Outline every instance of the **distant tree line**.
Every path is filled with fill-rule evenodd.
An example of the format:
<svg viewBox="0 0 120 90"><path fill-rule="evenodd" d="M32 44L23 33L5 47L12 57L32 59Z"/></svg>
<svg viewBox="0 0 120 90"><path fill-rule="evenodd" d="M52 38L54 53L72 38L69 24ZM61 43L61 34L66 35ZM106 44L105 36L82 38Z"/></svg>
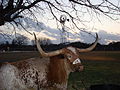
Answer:
<svg viewBox="0 0 120 90"><path fill-rule="evenodd" d="M24 38L23 40L19 39L17 39L21 41L16 41L17 38L12 40L14 41L10 44L7 42L3 44L0 45L0 51L36 51L37 49L35 43L35 41L34 40L30 41L32 42L32 45L27 45L29 44L25 43L27 39ZM86 48L90 46L92 44L88 44L79 42L75 42L67 44L52 44L50 40L45 38L43 39L44 38L40 39L39 40L40 44L41 43L42 48L46 51L52 51L56 50L69 46L71 46L79 48ZM93 50L98 51L120 51L120 42L113 42L111 43L107 44L109 45L103 45L98 43L95 49Z"/></svg>
<svg viewBox="0 0 120 90"><path fill-rule="evenodd" d="M98 51L120 51L120 42L112 42L107 45L105 45L98 43L95 49L93 50ZM91 44L82 43L78 42L74 42L76 43L71 43L71 45L79 48L86 48L90 46Z"/></svg>
<svg viewBox="0 0 120 90"><path fill-rule="evenodd" d="M31 51L36 50L35 46L36 48L35 40L29 40L29 38L23 35L18 34L15 38L12 39L11 43L7 42L9 41L0 42L0 51ZM52 44L51 40L50 40L47 38L39 38L38 40L41 45L43 46L46 45L44 46L48 45L47 46L51 44Z"/></svg>

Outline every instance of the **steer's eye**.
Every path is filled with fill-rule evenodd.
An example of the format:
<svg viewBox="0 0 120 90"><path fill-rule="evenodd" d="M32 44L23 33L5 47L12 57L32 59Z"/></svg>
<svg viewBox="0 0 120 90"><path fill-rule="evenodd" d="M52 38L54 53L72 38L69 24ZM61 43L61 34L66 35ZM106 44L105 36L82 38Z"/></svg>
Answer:
<svg viewBox="0 0 120 90"><path fill-rule="evenodd" d="M67 55L68 59L71 59L73 57L71 55Z"/></svg>

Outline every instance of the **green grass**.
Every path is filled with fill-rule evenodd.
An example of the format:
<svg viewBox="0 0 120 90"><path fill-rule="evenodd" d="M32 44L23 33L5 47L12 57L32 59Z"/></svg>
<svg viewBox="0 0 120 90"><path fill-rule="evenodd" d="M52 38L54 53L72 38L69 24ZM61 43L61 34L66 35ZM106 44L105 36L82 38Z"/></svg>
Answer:
<svg viewBox="0 0 120 90"><path fill-rule="evenodd" d="M87 89L90 85L101 84L116 84L120 85L120 61L84 61L83 64L84 62L84 66L85 68L83 72L79 72L71 73L69 80L69 86L70 90L76 90L71 88L73 87L71 86L76 85L76 87L80 89L81 88L87 87Z"/></svg>
<svg viewBox="0 0 120 90"><path fill-rule="evenodd" d="M83 90L86 86L87 88L91 85L100 84L116 84L120 85L120 51L92 51L94 52L84 53L80 53L80 57L84 66L84 71L82 72L77 72L71 73L69 79L69 83L68 81L69 85L68 86L69 90L75 90L77 89L73 89L73 86L78 88L78 90ZM39 56L38 52L18 52L20 53L12 52L8 52L4 53L0 53L0 60L5 61L10 60L14 61L18 60L25 59L33 57Z"/></svg>

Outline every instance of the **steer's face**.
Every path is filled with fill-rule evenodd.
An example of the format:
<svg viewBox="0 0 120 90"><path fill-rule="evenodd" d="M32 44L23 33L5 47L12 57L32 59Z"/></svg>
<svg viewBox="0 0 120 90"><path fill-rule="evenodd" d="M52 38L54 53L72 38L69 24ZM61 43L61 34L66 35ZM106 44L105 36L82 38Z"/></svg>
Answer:
<svg viewBox="0 0 120 90"><path fill-rule="evenodd" d="M81 61L79 57L79 53L76 48L72 47L67 47L66 51L65 56L67 59L68 63L70 63L70 68L71 66L72 71L82 71L83 69L83 64L82 66Z"/></svg>

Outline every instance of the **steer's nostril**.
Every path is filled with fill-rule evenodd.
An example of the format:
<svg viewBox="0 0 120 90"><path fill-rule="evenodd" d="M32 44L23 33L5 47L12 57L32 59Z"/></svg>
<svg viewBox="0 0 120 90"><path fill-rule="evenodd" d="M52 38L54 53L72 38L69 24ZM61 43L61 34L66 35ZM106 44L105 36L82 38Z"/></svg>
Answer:
<svg viewBox="0 0 120 90"><path fill-rule="evenodd" d="M80 67L79 65L79 71L83 71L84 67L82 64Z"/></svg>

